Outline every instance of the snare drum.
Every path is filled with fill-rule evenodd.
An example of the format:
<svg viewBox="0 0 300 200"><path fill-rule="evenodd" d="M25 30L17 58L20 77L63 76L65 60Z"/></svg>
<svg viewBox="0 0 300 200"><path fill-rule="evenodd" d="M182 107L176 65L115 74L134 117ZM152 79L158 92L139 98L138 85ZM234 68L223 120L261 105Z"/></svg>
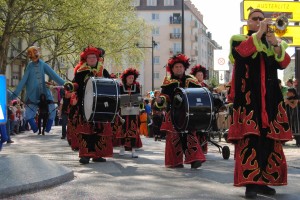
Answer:
<svg viewBox="0 0 300 200"><path fill-rule="evenodd" d="M114 119L117 114L119 103L119 85L114 79L102 78L92 77L87 80L84 90L84 94L83 105L84 115L85 119L89 122L98 122L103 123L110 122L114 122Z"/></svg>
<svg viewBox="0 0 300 200"><path fill-rule="evenodd" d="M174 127L177 131L182 132L187 132L190 130L204 130L202 131L208 130L211 126L213 118L213 98L211 92L207 88L203 87L204 88L176 88L174 91L174 96L179 95L183 101L179 104L174 101L171 109L171 116Z"/></svg>

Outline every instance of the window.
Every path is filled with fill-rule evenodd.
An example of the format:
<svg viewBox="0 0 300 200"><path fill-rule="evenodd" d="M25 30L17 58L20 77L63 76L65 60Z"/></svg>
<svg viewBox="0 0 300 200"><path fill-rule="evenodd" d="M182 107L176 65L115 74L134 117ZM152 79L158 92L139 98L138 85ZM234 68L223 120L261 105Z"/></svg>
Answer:
<svg viewBox="0 0 300 200"><path fill-rule="evenodd" d="M160 64L160 57L158 56L154 56L153 59L154 64Z"/></svg>
<svg viewBox="0 0 300 200"><path fill-rule="evenodd" d="M159 20L159 14L155 13L152 13L152 20Z"/></svg>
<svg viewBox="0 0 300 200"><path fill-rule="evenodd" d="M174 14L169 17L170 19L170 24L181 24L181 14L179 13L172 13Z"/></svg>
<svg viewBox="0 0 300 200"><path fill-rule="evenodd" d="M174 6L174 0L164 0L164 6Z"/></svg>
<svg viewBox="0 0 300 200"><path fill-rule="evenodd" d="M160 43L159 42L155 42L156 44L154 47L155 50L159 50L160 48Z"/></svg>
<svg viewBox="0 0 300 200"><path fill-rule="evenodd" d="M157 0L147 0L147 6L157 6Z"/></svg>
<svg viewBox="0 0 300 200"><path fill-rule="evenodd" d="M157 28L153 28L152 31L152 35L159 35L160 31L159 32L159 27L155 27Z"/></svg>
<svg viewBox="0 0 300 200"><path fill-rule="evenodd" d="M140 0L133 0L132 5L133 6L140 6Z"/></svg>
<svg viewBox="0 0 300 200"><path fill-rule="evenodd" d="M17 86L19 83L19 73L13 72L11 78L11 86Z"/></svg>
<svg viewBox="0 0 300 200"><path fill-rule="evenodd" d="M174 43L173 46L173 54L176 54L181 53L181 43Z"/></svg>
<svg viewBox="0 0 300 200"><path fill-rule="evenodd" d="M159 72L154 72L153 76L154 74L154 79L159 79L160 77L160 76Z"/></svg>

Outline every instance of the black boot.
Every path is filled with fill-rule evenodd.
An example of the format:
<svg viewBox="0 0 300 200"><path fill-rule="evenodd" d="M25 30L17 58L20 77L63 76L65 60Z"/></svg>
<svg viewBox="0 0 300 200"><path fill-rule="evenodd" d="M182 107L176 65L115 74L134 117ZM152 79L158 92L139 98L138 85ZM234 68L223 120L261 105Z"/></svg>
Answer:
<svg viewBox="0 0 300 200"><path fill-rule="evenodd" d="M79 161L80 163L84 164L88 164L90 159L89 157L81 157Z"/></svg>
<svg viewBox="0 0 300 200"><path fill-rule="evenodd" d="M256 185L252 184L247 184L249 185L246 185L245 197L251 199L255 199L257 196Z"/></svg>
<svg viewBox="0 0 300 200"><path fill-rule="evenodd" d="M97 158L93 158L93 160L92 158L93 162L106 162L106 159L105 159L101 157Z"/></svg>
<svg viewBox="0 0 300 200"><path fill-rule="evenodd" d="M257 193L267 195L274 195L276 194L276 190L266 185L258 185L257 188Z"/></svg>
<svg viewBox="0 0 300 200"><path fill-rule="evenodd" d="M191 163L191 167L192 169L196 169L200 167L201 167L202 163L201 161L193 161L195 162Z"/></svg>
<svg viewBox="0 0 300 200"><path fill-rule="evenodd" d="M43 135L45 135L44 130L44 129L43 127L42 134Z"/></svg>

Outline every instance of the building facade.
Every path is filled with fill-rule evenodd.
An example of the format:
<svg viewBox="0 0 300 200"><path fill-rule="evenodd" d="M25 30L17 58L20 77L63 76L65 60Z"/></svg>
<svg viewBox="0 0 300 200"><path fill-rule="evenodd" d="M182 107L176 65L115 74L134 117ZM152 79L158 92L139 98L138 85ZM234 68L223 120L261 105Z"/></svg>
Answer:
<svg viewBox="0 0 300 200"><path fill-rule="evenodd" d="M184 52L191 60L191 65L200 64L204 66L208 69L210 77L218 75L213 70L213 55L214 49L222 49L212 38L212 34L207 32L207 28L203 22L203 16L197 8L190 1L174 0L134 0L133 4L136 8L138 17L144 19L146 23L152 27L152 31L147 38L145 38L143 46L151 47L152 43L152 38L156 45L153 49L153 70L152 67L152 49L145 49L145 60L140 67L141 74L140 81L143 86L142 91L143 89L144 94L152 90L152 74L153 72L154 89L159 89L166 74L166 69L165 67L169 58L178 53L183 53L182 42L182 37L184 37ZM182 2L184 2L184 15L182 15ZM184 26L184 33L183 35L182 26Z"/></svg>

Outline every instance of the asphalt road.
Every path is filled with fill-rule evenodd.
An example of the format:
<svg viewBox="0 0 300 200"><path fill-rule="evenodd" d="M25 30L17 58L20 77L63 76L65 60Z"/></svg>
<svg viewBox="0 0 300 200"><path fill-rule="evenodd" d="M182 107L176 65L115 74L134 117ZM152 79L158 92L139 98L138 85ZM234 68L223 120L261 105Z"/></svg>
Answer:
<svg viewBox="0 0 300 200"><path fill-rule="evenodd" d="M28 162L32 162L32 155L34 155L51 162L70 170L74 173L74 178L67 182L63 181L59 184L51 187L37 187L29 192L24 191L20 194L5 198L3 199L28 199L32 200L39 199L53 200L60 199L81 199L96 200L114 199L118 200L127 199L196 199L223 200L244 199L244 192L245 188L238 188L233 186L233 171L234 167L233 152L233 146L224 142L219 142L222 146L227 145L230 147L231 153L229 160L224 160L218 150L215 146L209 145L208 149L207 160L198 170L191 169L189 164L182 169L170 169L164 167L164 149L165 145L164 141L155 142L152 138L142 138L143 144L143 148L138 151L139 158L133 160L129 152L122 157L118 155L118 148L114 149L114 154L113 158L108 158L106 163L97 163L91 162L87 165L81 165L78 161L78 153L71 150L66 140L60 140L61 132L61 127L54 127L50 135L40 136L27 132L12 137L15 143L4 145L3 149L0 153L0 159L9 157L20 156L25 158L29 157ZM284 149L288 163L288 186L280 187L275 187L278 192L274 197L260 196L256 199L266 199L291 200L300 199L300 148L295 147L293 140L283 147ZM28 170L29 176L33 173L30 168Z"/></svg>

